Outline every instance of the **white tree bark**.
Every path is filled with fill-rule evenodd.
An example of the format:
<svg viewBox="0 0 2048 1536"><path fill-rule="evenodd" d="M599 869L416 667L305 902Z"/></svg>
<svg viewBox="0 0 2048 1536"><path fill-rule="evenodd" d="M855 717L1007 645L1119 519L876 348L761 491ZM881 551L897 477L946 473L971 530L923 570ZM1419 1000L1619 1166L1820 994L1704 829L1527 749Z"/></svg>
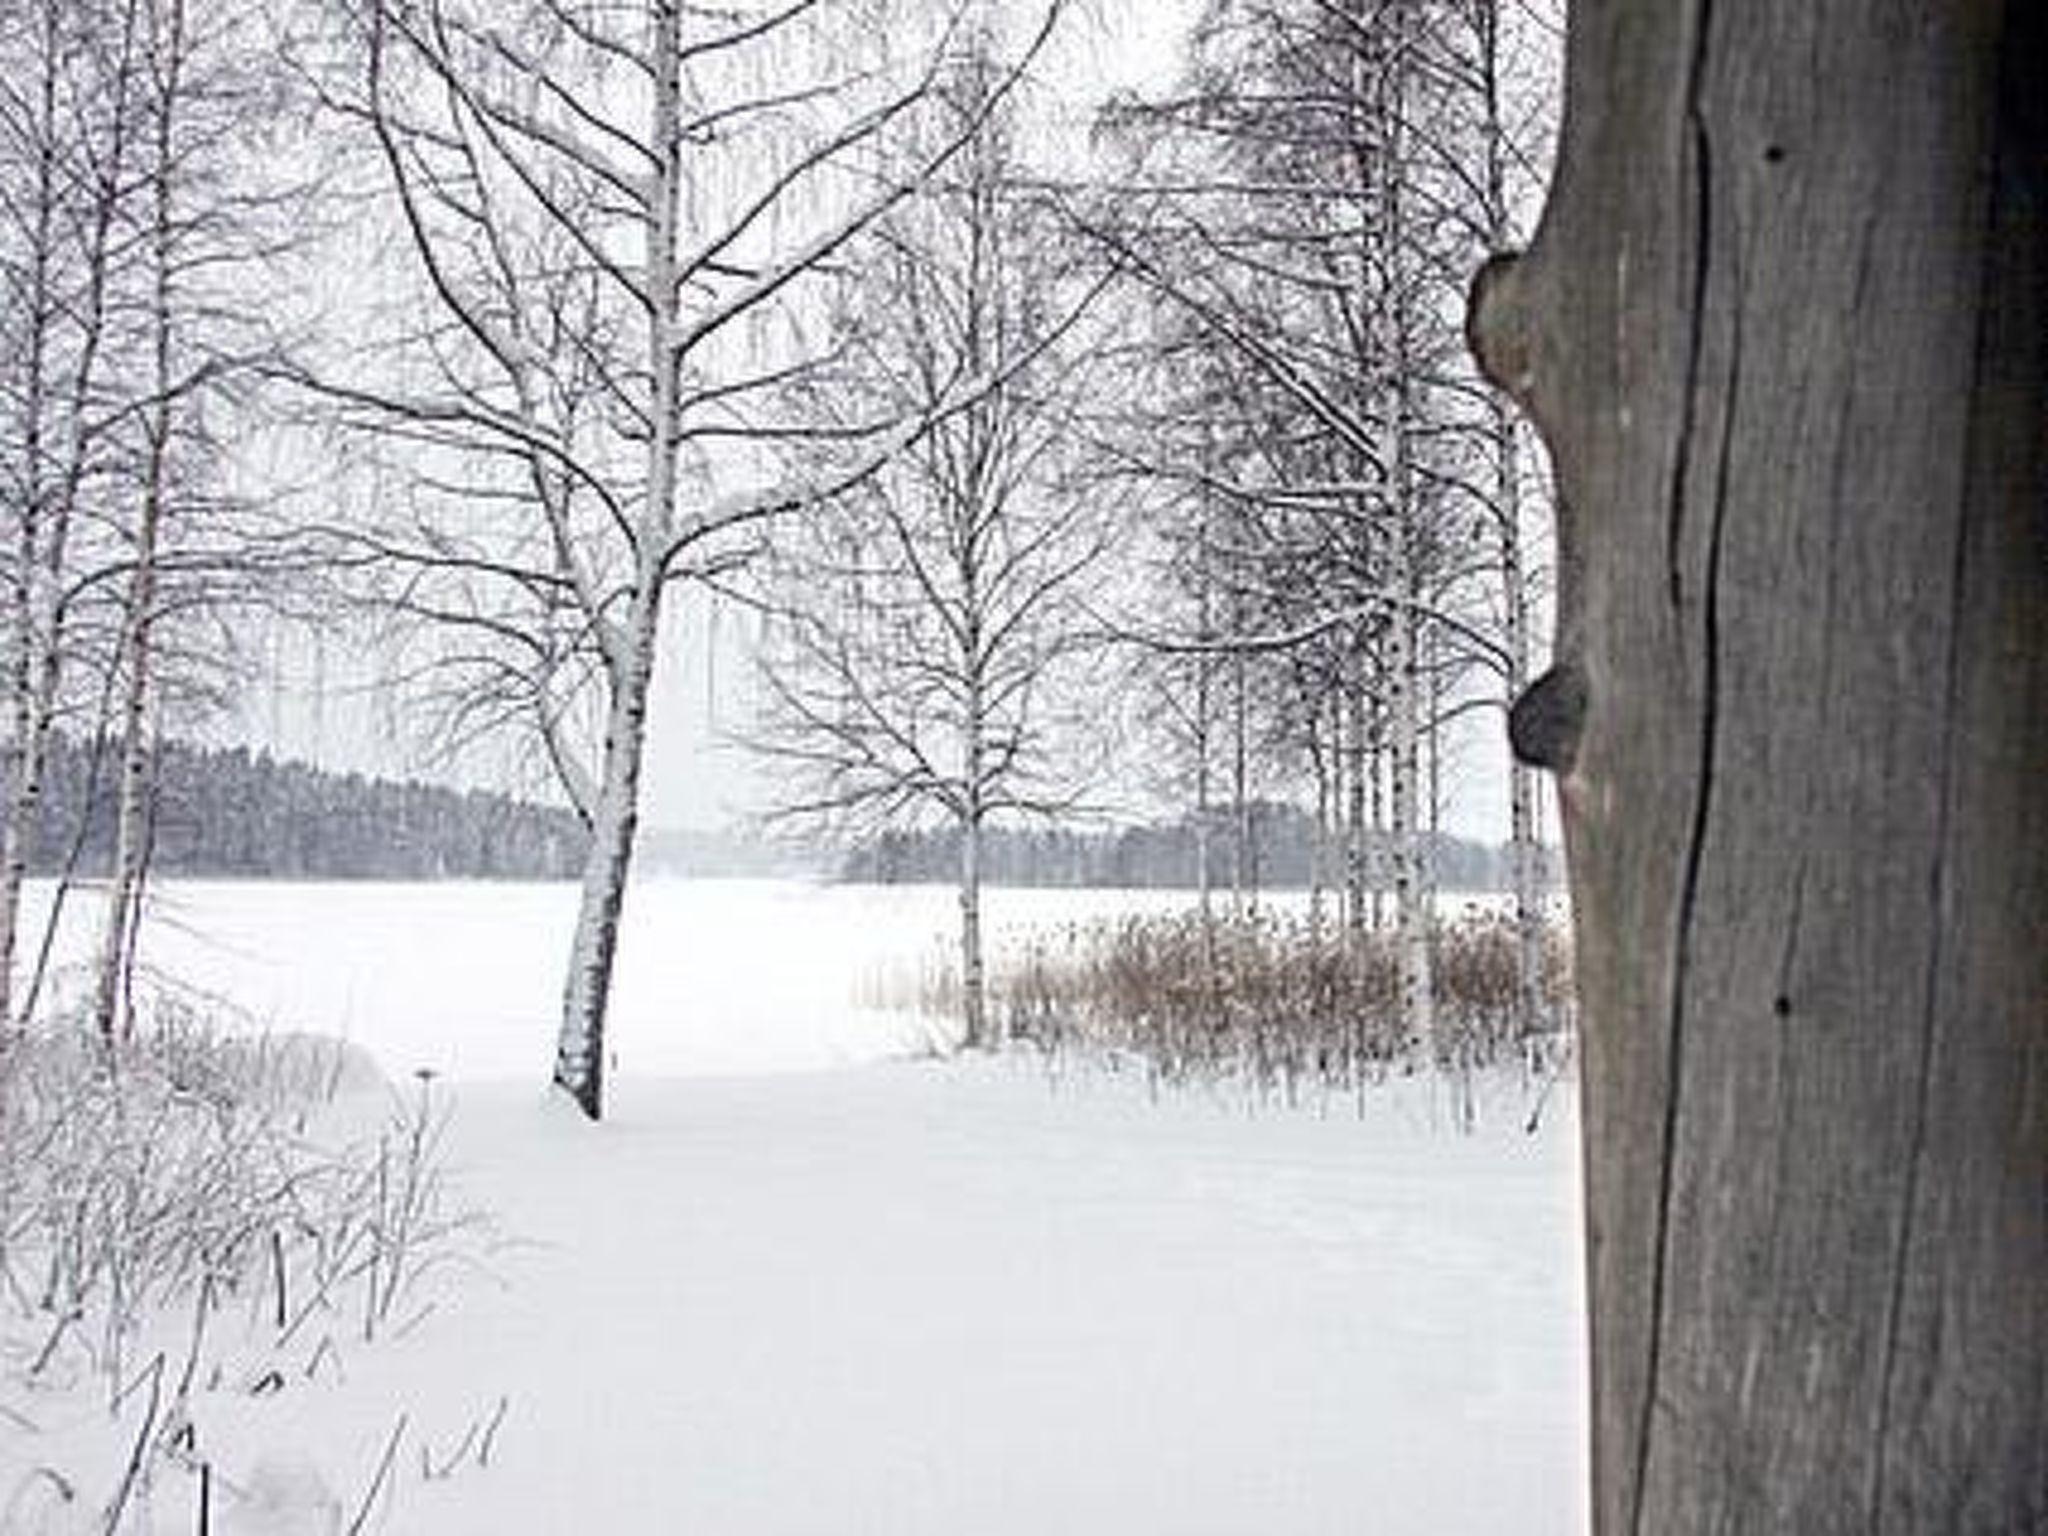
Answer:
<svg viewBox="0 0 2048 1536"><path fill-rule="evenodd" d="M982 882L983 836L982 817L972 812L962 820L960 884L958 899L961 925L960 942L965 1044L971 1049L986 1049L1000 1043L993 1036L988 1017L982 931Z"/></svg>
<svg viewBox="0 0 2048 1536"><path fill-rule="evenodd" d="M1416 488L1409 466L1412 395L1408 270L1414 254L1408 249L1404 146L1406 0L1395 0L1387 52L1373 86L1383 98L1375 115L1382 129L1377 197L1380 284L1374 307L1378 322L1377 360L1384 370L1376 393L1381 419L1379 461L1387 526L1383 543L1386 587L1392 598L1387 666L1395 913L1400 964L1400 1002L1404 1031L1428 1059L1435 1051L1432 925L1423 807L1422 756L1428 688L1424 679L1422 576L1418 554L1420 531Z"/></svg>
<svg viewBox="0 0 2048 1536"><path fill-rule="evenodd" d="M999 455L992 442L983 442L971 457L976 469L963 510L969 514L955 541L955 570L961 597L958 626L963 691L960 796L956 814L961 853L959 900L964 1037L968 1049L987 1049L996 1045L988 1020L982 939L983 831L986 819L987 735L990 726L985 631L987 616L981 593L983 536ZM969 432L988 423L979 408L968 415ZM973 366L986 367L977 345L968 349ZM984 238L993 242L993 230L977 230L975 242L978 251ZM973 325L969 330L978 340L983 327Z"/></svg>
<svg viewBox="0 0 2048 1536"><path fill-rule="evenodd" d="M1393 846L1393 887L1397 944L1400 956L1400 1009L1406 1034L1425 1054L1434 1050L1434 992L1431 959L1431 916L1424 853L1421 783L1422 695L1414 609L1404 608L1393 615L1389 645L1390 777L1390 830ZM1405 552L1395 554L1391 576L1402 587L1413 586L1412 562ZM1409 540L1398 531L1392 549L1406 552Z"/></svg>
<svg viewBox="0 0 2048 1536"><path fill-rule="evenodd" d="M1343 699L1343 754L1346 803L1346 918L1355 957L1363 958L1366 933L1379 925L1372 907L1374 896L1371 841L1373 830L1370 806L1371 752L1367 679L1368 662L1365 637L1361 629L1346 649Z"/></svg>
<svg viewBox="0 0 2048 1536"><path fill-rule="evenodd" d="M602 778L591 820L592 838L581 886L556 1055L555 1081L593 1121L601 1117L607 1056L604 1029L637 829L641 769L667 573L663 561L675 523L680 434L681 296L678 277L682 176L681 7L667 0L657 0L649 9L648 57L652 78L651 113L644 142L654 157L643 250L651 406L644 496L635 525L635 575L626 622L613 631L602 660L610 682L610 701L601 752Z"/></svg>
<svg viewBox="0 0 2048 1536"><path fill-rule="evenodd" d="M155 690L153 642L158 594L158 557L167 505L178 388L173 363L175 332L173 273L178 258L175 189L186 58L184 0L151 0L145 25L153 120L149 166L152 365L151 400L146 412L144 464L130 556L133 566L126 596L117 665L122 679L116 788L116 838L95 983L93 1021L103 1038L127 1033L133 1022L128 987L149 835L150 706Z"/></svg>
<svg viewBox="0 0 2048 1536"><path fill-rule="evenodd" d="M1509 853L1516 949L1516 1012L1523 1032L1541 1032L1549 1027L1542 980L1545 931L1541 850L1537 835L1535 771L1518 757L1511 760L1509 780L1510 837ZM1520 527L1521 505L1516 434L1505 399L1494 402L1495 501L1500 523L1500 564L1506 614L1505 632L1507 697L1519 698L1529 683L1530 622L1528 584Z"/></svg>
<svg viewBox="0 0 2048 1536"><path fill-rule="evenodd" d="M554 1080L593 1121L601 1117L607 1065L605 1025L636 835L647 716L659 633L661 582L645 585L617 640L621 652L606 729L603 778L592 813L591 844L579 890L579 899L556 1053Z"/></svg>

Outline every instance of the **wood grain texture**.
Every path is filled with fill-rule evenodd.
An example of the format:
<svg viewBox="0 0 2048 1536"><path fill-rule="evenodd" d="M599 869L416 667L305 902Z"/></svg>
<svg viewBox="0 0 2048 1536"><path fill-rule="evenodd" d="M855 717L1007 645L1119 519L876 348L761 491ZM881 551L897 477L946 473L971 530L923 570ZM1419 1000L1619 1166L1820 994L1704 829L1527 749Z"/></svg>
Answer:
<svg viewBox="0 0 2048 1536"><path fill-rule="evenodd" d="M1578 726L1561 775L1582 987L1597 1530L1615 1532L2016 1532L2048 1530L2048 577L2048 33L2039 7L1795 0L1579 0L1572 9L1565 136L1553 198L1531 252L1474 285L1474 348L1544 430L1568 510L1561 520L1559 665L1580 687Z"/></svg>

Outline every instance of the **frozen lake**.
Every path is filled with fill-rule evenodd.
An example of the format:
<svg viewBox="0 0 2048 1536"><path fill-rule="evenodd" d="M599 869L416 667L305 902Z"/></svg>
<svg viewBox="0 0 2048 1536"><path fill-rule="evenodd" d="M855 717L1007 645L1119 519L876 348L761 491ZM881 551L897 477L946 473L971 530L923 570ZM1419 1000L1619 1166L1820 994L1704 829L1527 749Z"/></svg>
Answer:
<svg viewBox="0 0 2048 1536"><path fill-rule="evenodd" d="M152 887L140 964L172 984L225 999L251 1028L341 1035L367 1048L394 1077L422 1068L463 1079L534 1077L548 1068L576 895L570 883L159 881ZM958 917L951 887L834 885L788 880L649 879L630 890L608 1035L622 1075L629 1078L815 1069L906 1054L919 1048L926 1025L876 1004L912 994L916 977L949 955ZM1076 921L1193 906L1193 892L996 888L984 894L990 949L997 956ZM100 915L95 892L74 891L56 951L60 962L89 953ZM39 934L50 888L33 884L25 947ZM1265 898L1269 906L1306 907L1304 893ZM1445 909L1456 912L1485 898L1445 896Z"/></svg>
<svg viewBox="0 0 2048 1536"><path fill-rule="evenodd" d="M226 1000L250 1027L341 1035L370 1050L394 1077L423 1067L466 1080L540 1076L548 1067L577 892L570 883L172 881L152 887L140 963L152 976ZM635 885L629 895L611 1016L611 1045L628 1077L812 1068L897 1054L914 1039L911 1021L856 1007L860 978L932 950L951 912L937 890L832 888L795 882L653 880ZM96 899L74 893L57 949L65 959L86 953L97 918Z"/></svg>

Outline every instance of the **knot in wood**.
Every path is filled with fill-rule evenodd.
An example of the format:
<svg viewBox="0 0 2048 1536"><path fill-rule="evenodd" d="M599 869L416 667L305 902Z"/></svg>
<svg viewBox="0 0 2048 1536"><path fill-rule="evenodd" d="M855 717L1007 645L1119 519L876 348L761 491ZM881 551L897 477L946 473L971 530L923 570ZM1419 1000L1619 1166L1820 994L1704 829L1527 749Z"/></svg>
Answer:
<svg viewBox="0 0 2048 1536"><path fill-rule="evenodd" d="M1525 258L1519 253L1501 253L1487 258L1475 275L1468 298L1467 344L1484 374L1528 410L1536 382L1536 345Z"/></svg>
<svg viewBox="0 0 2048 1536"><path fill-rule="evenodd" d="M1589 691L1583 672L1575 663L1562 663L1541 676L1512 704L1508 723L1510 744L1518 760L1563 775L1573 768L1583 732Z"/></svg>

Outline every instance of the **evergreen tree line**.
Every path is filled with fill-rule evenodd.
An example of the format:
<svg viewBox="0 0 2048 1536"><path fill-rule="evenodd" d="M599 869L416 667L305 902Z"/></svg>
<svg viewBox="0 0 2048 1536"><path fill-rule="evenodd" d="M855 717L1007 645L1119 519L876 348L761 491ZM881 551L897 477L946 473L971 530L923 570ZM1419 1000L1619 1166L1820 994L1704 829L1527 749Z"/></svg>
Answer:
<svg viewBox="0 0 2048 1536"><path fill-rule="evenodd" d="M426 879L449 878L566 879L578 872L588 836L571 813L500 794L330 772L237 747L222 750L169 741L157 753L149 803L151 869L158 874L229 877ZM37 874L78 873L100 877L112 869L117 837L112 765L103 752L97 765L91 743L54 736L30 865Z"/></svg>
<svg viewBox="0 0 2048 1536"><path fill-rule="evenodd" d="M1232 808L1212 811L1206 821L1194 813L1171 822L1083 831L1064 829L986 829L982 847L983 878L991 884L1011 886L1245 890L1329 888L1342 878L1343 853L1334 836L1298 807L1257 800L1241 819ZM888 831L850 848L840 863L839 879L855 883L944 883L957 878L962 854L957 828ZM1462 891L1507 891L1513 887L1512 850L1446 834L1430 834L1432 863L1442 887ZM1368 885L1390 890L1393 851L1390 836L1382 834L1368 851ZM1555 887L1562 870L1546 848L1544 884ZM1240 828L1249 832L1240 850Z"/></svg>

